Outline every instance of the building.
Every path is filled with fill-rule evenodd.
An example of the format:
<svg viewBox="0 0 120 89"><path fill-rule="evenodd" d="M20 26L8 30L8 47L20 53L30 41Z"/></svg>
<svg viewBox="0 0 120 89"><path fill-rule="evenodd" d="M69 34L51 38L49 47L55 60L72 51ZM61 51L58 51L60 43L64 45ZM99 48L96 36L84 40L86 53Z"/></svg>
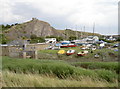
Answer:
<svg viewBox="0 0 120 89"><path fill-rule="evenodd" d="M107 40L112 41L116 41L117 40L119 36L113 36L115 35L111 36L113 35L107 35L109 36L105 36L104 39Z"/></svg>
<svg viewBox="0 0 120 89"><path fill-rule="evenodd" d="M56 38L45 38L45 43L56 43Z"/></svg>
<svg viewBox="0 0 120 89"><path fill-rule="evenodd" d="M94 43L98 41L99 41L99 37L97 36L87 36L89 37L85 38L86 42L89 43Z"/></svg>

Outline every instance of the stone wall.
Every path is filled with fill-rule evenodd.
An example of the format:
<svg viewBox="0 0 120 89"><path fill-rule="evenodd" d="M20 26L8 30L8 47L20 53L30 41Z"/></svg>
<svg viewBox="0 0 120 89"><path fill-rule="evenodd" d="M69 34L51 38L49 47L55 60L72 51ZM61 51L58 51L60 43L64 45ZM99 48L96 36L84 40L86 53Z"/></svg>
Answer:
<svg viewBox="0 0 120 89"><path fill-rule="evenodd" d="M25 49L22 48L24 47L18 46L0 46L2 50L1 54L0 55L1 56L6 56L18 58L33 58L37 59L38 54L37 56L37 51L42 50L43 50L50 45L48 44L40 43L42 44L29 44L25 46Z"/></svg>

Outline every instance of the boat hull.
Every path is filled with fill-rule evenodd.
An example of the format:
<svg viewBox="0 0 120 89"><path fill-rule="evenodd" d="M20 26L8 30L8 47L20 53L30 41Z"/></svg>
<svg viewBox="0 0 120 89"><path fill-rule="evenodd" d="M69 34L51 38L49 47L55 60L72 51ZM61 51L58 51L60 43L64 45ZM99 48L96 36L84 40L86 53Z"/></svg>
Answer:
<svg viewBox="0 0 120 89"><path fill-rule="evenodd" d="M68 56L76 53L66 53L67 57Z"/></svg>
<svg viewBox="0 0 120 89"><path fill-rule="evenodd" d="M65 48L72 47L76 47L76 45L64 45L66 46L62 45L61 48Z"/></svg>
<svg viewBox="0 0 120 89"><path fill-rule="evenodd" d="M87 54L76 54L79 56L85 56Z"/></svg>

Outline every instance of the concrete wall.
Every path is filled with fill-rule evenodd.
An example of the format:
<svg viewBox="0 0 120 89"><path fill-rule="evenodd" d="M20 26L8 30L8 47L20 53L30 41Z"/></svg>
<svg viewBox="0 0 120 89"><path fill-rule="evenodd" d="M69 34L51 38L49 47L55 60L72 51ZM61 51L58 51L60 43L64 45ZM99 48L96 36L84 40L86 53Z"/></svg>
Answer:
<svg viewBox="0 0 120 89"><path fill-rule="evenodd" d="M50 46L50 44L37 44L37 50L44 50L45 48Z"/></svg>
<svg viewBox="0 0 120 89"><path fill-rule="evenodd" d="M9 56L9 47L8 46L4 46L3 48L2 46L2 55L0 56Z"/></svg>
<svg viewBox="0 0 120 89"><path fill-rule="evenodd" d="M2 46L1 49L2 47L2 51L1 56L8 56L12 57L13 55L13 57L18 55L19 52L21 52L21 48L18 46Z"/></svg>
<svg viewBox="0 0 120 89"><path fill-rule="evenodd" d="M30 44L26 45L25 51L24 49L23 51L23 47L17 46L2 46L1 50L2 48L2 54L1 52L0 56L7 56L21 58L25 58L31 56L29 57L37 59L37 51L39 50L43 50L51 44L45 44L41 43L43 44Z"/></svg>
<svg viewBox="0 0 120 89"><path fill-rule="evenodd" d="M30 44L26 46L26 51L30 51L39 50L43 50L51 44Z"/></svg>
<svg viewBox="0 0 120 89"><path fill-rule="evenodd" d="M11 57L19 58L20 55L19 54L21 53L17 52L10 52L9 55Z"/></svg>

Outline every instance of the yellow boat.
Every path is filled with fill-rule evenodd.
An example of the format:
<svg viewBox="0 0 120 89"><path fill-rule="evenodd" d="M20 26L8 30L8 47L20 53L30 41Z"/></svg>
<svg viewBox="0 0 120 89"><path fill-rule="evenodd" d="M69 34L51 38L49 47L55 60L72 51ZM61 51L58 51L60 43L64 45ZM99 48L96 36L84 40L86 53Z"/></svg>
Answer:
<svg viewBox="0 0 120 89"><path fill-rule="evenodd" d="M58 54L65 54L67 52L64 50L60 50L59 49Z"/></svg>

